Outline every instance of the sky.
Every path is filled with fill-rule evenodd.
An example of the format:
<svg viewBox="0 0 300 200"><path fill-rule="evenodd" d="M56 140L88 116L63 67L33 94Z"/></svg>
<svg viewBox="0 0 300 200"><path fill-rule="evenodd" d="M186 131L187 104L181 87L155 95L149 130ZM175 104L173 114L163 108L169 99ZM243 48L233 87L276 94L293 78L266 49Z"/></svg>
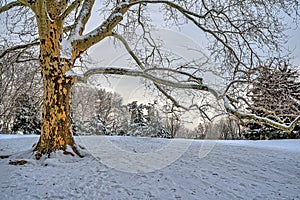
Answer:
<svg viewBox="0 0 300 200"><path fill-rule="evenodd" d="M154 23L157 23L157 27L160 27L154 35L158 38L162 39L164 43L164 50L174 52L175 54L183 56L186 60L190 60L204 56L190 49L196 49L205 52L205 47L207 44L204 34L195 26L191 24L184 25L184 27L180 29L176 28L168 29L170 28L162 28L162 15L157 11L157 7L149 7L151 13L151 17ZM97 62L96 66L106 66L110 65L117 66L126 66L127 61L130 57L122 46L123 45L117 45L116 49L112 39L105 39L105 40L94 46L89 50L90 56ZM134 100L147 101L148 97L141 96L140 94L145 94L143 87L140 86L140 79L138 78L119 77L118 79L109 79L112 81L108 82L106 78L98 78L98 81L93 81L93 84L97 84L119 93L125 98L125 102ZM294 61L293 59L291 63L300 67L300 29L299 27L288 32L290 39L287 45L289 50L293 50ZM220 82L216 77L211 74L205 74L204 79L206 83L217 84ZM88 25L88 29L93 27L100 22L98 21L91 21ZM99 19L98 13L94 11L92 17L92 18ZM97 8L102 5L96 5Z"/></svg>
<svg viewBox="0 0 300 200"><path fill-rule="evenodd" d="M290 38L288 44L289 47L292 51L293 49L293 54L294 58L293 63L294 65L298 66L298 70L300 71L300 28L298 27L294 30L289 31L289 34Z"/></svg>

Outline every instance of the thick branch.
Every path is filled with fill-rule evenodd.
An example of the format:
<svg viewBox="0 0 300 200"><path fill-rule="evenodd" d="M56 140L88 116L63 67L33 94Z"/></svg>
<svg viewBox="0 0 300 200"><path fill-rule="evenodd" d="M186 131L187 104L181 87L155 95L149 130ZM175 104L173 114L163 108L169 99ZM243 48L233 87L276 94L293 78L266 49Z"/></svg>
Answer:
<svg viewBox="0 0 300 200"><path fill-rule="evenodd" d="M89 77L96 74L108 74L121 75L145 78L152 81L154 84L158 84L176 88L186 89L190 89L200 91L207 91L211 93L218 101L222 96L217 91L211 88L201 84L176 82L163 79L156 77L141 70L135 70L123 68L108 67L110 68L97 68L91 69L87 71L83 74L77 74L70 71L65 75L70 76L76 76L78 82L86 82ZM241 119L250 119L263 124L267 124L278 129L280 129L290 133L292 132L297 124L300 123L300 115L291 123L288 125L282 124L268 118L258 116L254 114L241 113L236 109L232 107L229 98L225 95L223 95L223 99L226 110L230 113Z"/></svg>
<svg viewBox="0 0 300 200"><path fill-rule="evenodd" d="M112 32L115 27L123 20L123 16L127 11L130 7L128 2L127 1L125 2L120 2L111 13L107 19L99 26L93 30L89 33L81 37L80 39L76 41L75 48L76 48L81 51L85 51L87 49L100 41L106 37L112 35Z"/></svg>
<svg viewBox="0 0 300 200"><path fill-rule="evenodd" d="M92 9L94 4L94 0L84 0L83 4L78 17L75 22L75 28L71 31L70 36L71 38L74 37L81 35L82 35L83 32L85 28L85 26L89 18L90 18ZM72 4L70 9L74 9L77 5L78 4L80 4L80 0L79 1L78 3L74 5Z"/></svg>
<svg viewBox="0 0 300 200"><path fill-rule="evenodd" d="M147 73L144 72L146 71L138 70L134 70L126 68L106 67L102 68L95 68L87 70L84 74L78 74L74 73L71 71L66 74L68 76L76 76L78 82L87 82L88 78L96 74L107 74L122 75L136 77L140 77L148 79L157 84L159 84L172 87L186 89L190 89L208 91L212 90L208 87L204 85L193 83L185 83L175 82L159 78Z"/></svg>

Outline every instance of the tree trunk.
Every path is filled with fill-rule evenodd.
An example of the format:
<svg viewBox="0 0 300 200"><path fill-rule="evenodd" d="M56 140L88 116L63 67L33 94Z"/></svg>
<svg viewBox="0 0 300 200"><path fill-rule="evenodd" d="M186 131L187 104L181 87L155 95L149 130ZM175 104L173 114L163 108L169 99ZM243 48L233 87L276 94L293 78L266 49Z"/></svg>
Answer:
<svg viewBox="0 0 300 200"><path fill-rule="evenodd" d="M70 61L60 58L60 53L61 47L60 43L62 35L62 26L60 26L55 22L49 22L49 30L46 37L40 39L40 56L39 60L41 68L44 87L42 115L42 122L41 135L38 143L35 149L37 151L36 155L36 159L40 159L41 156L45 154L49 156L53 152L60 150L66 151L68 144L76 154L80 155L76 149L71 129L70 107L71 99L71 90L74 83L74 78L65 76L65 73L72 68Z"/></svg>

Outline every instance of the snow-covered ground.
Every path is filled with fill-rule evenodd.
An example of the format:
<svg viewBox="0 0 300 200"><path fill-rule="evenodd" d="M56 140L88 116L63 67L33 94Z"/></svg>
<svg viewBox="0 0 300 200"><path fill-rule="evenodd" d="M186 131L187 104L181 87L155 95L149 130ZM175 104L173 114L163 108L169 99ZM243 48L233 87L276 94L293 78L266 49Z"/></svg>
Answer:
<svg viewBox="0 0 300 200"><path fill-rule="evenodd" d="M87 146L86 156L81 158L63 155L59 152L49 158L36 161L28 150L33 143L37 142L38 137L13 137L0 135L0 155L14 154L6 159L0 159L0 200L33 199L127 199L182 199L186 200L199 199L273 199L300 200L300 140L248 141L209 141L176 139L172 140L153 138L115 137L94 136L76 137L77 143ZM16 166L8 164L9 160L22 159L28 160L28 164Z"/></svg>

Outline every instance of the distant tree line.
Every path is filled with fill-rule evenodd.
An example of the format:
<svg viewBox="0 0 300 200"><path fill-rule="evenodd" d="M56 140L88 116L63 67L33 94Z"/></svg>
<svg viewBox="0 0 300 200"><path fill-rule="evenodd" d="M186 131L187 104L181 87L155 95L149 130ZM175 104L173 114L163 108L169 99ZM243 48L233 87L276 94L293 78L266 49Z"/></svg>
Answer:
<svg viewBox="0 0 300 200"><path fill-rule="evenodd" d="M233 116L228 115L213 122L204 120L193 130L187 129L178 113L166 109L158 108L157 102L144 104L139 103L135 101L125 105L122 98L119 94L95 87L84 84L77 84L73 89L72 114L72 127L74 135L85 134L124 135L158 137L163 137L167 138L180 137L199 139L211 138L216 139L269 139L300 138L300 125L298 124L290 134L267 125L262 125L251 120L241 121ZM24 63L20 62L12 67L10 62L14 57L2 63L0 85L0 133L10 133L39 134L41 130L41 109L42 95L41 90L42 86L40 74L36 72L38 66L34 58L31 62L31 67ZM296 69L284 63L279 63L275 68L268 65L257 67L256 73L246 94L251 100L247 105L249 110L259 116L270 118L281 123L290 123L300 114L300 88L299 73ZM15 56L20 56L21 53Z"/></svg>
<svg viewBox="0 0 300 200"><path fill-rule="evenodd" d="M75 88L73 106L72 118L73 124L72 126L74 135L119 135L142 136L155 137L174 138L179 127L175 127L175 125L170 126L168 123L170 119L161 115L164 114L158 111L156 102L144 104L133 101L125 105L122 98L119 94L101 89L78 84ZM85 92L84 91L90 95L81 95Z"/></svg>

